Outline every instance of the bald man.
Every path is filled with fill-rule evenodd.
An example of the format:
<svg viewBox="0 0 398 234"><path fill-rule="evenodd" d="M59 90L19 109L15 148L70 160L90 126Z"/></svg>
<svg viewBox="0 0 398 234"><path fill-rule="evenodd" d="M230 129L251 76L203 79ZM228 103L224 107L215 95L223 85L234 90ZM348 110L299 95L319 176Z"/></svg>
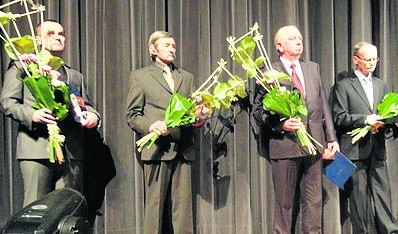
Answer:
<svg viewBox="0 0 398 234"><path fill-rule="evenodd" d="M82 115L83 117L79 123L73 117L73 108L70 108L69 113L66 118L57 122L62 134L66 137L63 149L65 158L65 162L61 164L57 163L50 163L48 148L49 142L48 137L47 124L51 124L55 123L55 119L50 110L45 108L38 109L32 108L35 102L34 98L22 81L25 75L21 65L18 61L13 61L4 76L4 82L0 97L0 103L4 114L9 117L18 122L16 157L20 165L24 184L24 206L25 206L41 198L56 188L71 187L83 193L83 173L85 152L82 132L84 128L95 128L99 122L99 115L90 104L83 80L83 75L78 71L66 66L62 66L59 71L62 75L60 79L66 83L76 95L81 96L84 101L84 105L82 105ZM52 55L60 57L65 49L65 37L62 25L54 21L45 21L36 28L37 39Z"/></svg>

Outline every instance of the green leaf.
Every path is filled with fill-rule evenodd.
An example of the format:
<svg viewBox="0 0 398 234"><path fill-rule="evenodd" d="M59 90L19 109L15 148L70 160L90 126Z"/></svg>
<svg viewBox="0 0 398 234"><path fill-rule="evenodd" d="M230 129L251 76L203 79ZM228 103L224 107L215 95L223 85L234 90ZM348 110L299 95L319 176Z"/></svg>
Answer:
<svg viewBox="0 0 398 234"><path fill-rule="evenodd" d="M39 59L42 66L47 65L48 65L48 64L53 56L51 54L48 50L40 50L38 54Z"/></svg>
<svg viewBox="0 0 398 234"><path fill-rule="evenodd" d="M255 77L255 76L257 72L257 71L253 63L247 62L249 63L244 62L243 64L242 62L242 66L246 71L248 77L251 78Z"/></svg>
<svg viewBox="0 0 398 234"><path fill-rule="evenodd" d="M53 70L58 70L63 64L64 66L64 60L61 58L60 57L52 56L49 62L48 63L49 66L51 66Z"/></svg>
<svg viewBox="0 0 398 234"><path fill-rule="evenodd" d="M215 105L215 100L214 96L208 93L199 93L199 94L202 98L202 104L204 104L206 106L210 107L214 107Z"/></svg>
<svg viewBox="0 0 398 234"><path fill-rule="evenodd" d="M9 22L9 15L6 13L2 11L0 11L0 23L4 26L6 26Z"/></svg>
<svg viewBox="0 0 398 234"><path fill-rule="evenodd" d="M55 56L54 56L47 50L41 50L40 52L39 50L39 55L42 67L43 65L47 65L49 66L54 70L58 70L63 64L64 66L64 61L62 58Z"/></svg>
<svg viewBox="0 0 398 234"><path fill-rule="evenodd" d="M23 79L24 84L26 85L34 97L36 102L33 106L37 109L43 108L47 108L51 110L54 117L58 120L64 118L68 112L68 108L66 104L70 102L69 95L69 88L66 86L59 87L53 89L53 87L50 83L49 79L42 75L36 75L31 77L27 77ZM54 92L61 92L62 100L58 102L55 101L55 97Z"/></svg>
<svg viewBox="0 0 398 234"><path fill-rule="evenodd" d="M33 75L37 75L38 73L37 74L38 68L39 68L37 63L29 63L28 65L28 69L32 74Z"/></svg>
<svg viewBox="0 0 398 234"><path fill-rule="evenodd" d="M18 52L14 51L13 47L7 41L4 46L4 47L9 57L14 60L18 60L17 53L22 54L30 54L34 52L35 51L34 46L33 37L29 35L26 35L22 37L11 38L11 42L14 44L15 48Z"/></svg>
<svg viewBox="0 0 398 234"><path fill-rule="evenodd" d="M262 64L266 61L265 57L261 56L259 57L255 60L255 65L256 63L257 67L262 67Z"/></svg>
<svg viewBox="0 0 398 234"><path fill-rule="evenodd" d="M283 92L278 89L272 89L271 92L266 94L263 99L263 109L271 111L277 113L285 117L295 117L299 118L303 115L307 115L308 111L301 96L296 92Z"/></svg>
<svg viewBox="0 0 398 234"><path fill-rule="evenodd" d="M188 99L177 93L173 93L172 97L171 98L170 103L166 110L165 117L164 121L168 127L173 127L183 125L189 123L182 123L181 120L184 115L193 115L192 109L193 105Z"/></svg>
<svg viewBox="0 0 398 234"><path fill-rule="evenodd" d="M250 59L253 55L254 50L256 46L256 44L252 36L247 36L241 40L240 43L242 47L250 57Z"/></svg>
<svg viewBox="0 0 398 234"><path fill-rule="evenodd" d="M381 103L377 105L378 114L384 118L385 119L392 118L398 115L398 93L392 93L392 92L385 95Z"/></svg>
<svg viewBox="0 0 398 234"><path fill-rule="evenodd" d="M41 75L37 75L37 76L28 77L23 79L24 84L28 87L29 91L31 92L35 99L37 104L42 108L47 108L51 110L52 111L54 111L55 107L55 103L53 99L54 97L52 91L48 82L47 78Z"/></svg>
<svg viewBox="0 0 398 234"><path fill-rule="evenodd" d="M234 78L236 79L230 78L229 78L227 82L231 87L235 87L231 90L234 92L234 96L237 96L241 98L245 98L247 95L246 91L245 90L245 86L243 82L242 78L236 75L234 75Z"/></svg>
<svg viewBox="0 0 398 234"><path fill-rule="evenodd" d="M222 100L226 98L227 97L226 92L229 90L230 86L226 83L222 83L224 82L217 84L214 89L213 94L213 96L217 99Z"/></svg>
<svg viewBox="0 0 398 234"><path fill-rule="evenodd" d="M220 100L221 105L220 108L221 110L221 108L225 109L229 109L231 106L231 101L228 99L223 99L225 100Z"/></svg>

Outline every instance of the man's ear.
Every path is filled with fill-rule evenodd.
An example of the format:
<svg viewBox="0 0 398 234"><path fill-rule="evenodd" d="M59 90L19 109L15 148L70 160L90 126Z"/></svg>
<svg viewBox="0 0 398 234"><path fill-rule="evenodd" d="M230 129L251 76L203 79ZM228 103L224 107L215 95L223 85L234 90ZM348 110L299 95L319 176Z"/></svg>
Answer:
<svg viewBox="0 0 398 234"><path fill-rule="evenodd" d="M276 45L276 48L278 52L283 52L283 49L281 45L281 42L278 42L274 45Z"/></svg>
<svg viewBox="0 0 398 234"><path fill-rule="evenodd" d="M36 37L35 35L35 38L40 45L41 43L41 37L37 35Z"/></svg>
<svg viewBox="0 0 398 234"><path fill-rule="evenodd" d="M353 56L352 57L352 63L356 66L358 64L358 60L359 58L355 55Z"/></svg>
<svg viewBox="0 0 398 234"><path fill-rule="evenodd" d="M149 47L149 51L151 58L154 54L156 57L157 53L157 52L154 45L152 43Z"/></svg>

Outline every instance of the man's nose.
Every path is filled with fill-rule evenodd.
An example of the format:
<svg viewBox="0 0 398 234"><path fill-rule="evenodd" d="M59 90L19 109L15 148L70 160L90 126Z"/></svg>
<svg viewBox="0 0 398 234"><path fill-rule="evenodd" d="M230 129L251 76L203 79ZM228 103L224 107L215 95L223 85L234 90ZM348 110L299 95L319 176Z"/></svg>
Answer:
<svg viewBox="0 0 398 234"><path fill-rule="evenodd" d="M52 37L55 39L59 40L61 36L57 34L54 34Z"/></svg>

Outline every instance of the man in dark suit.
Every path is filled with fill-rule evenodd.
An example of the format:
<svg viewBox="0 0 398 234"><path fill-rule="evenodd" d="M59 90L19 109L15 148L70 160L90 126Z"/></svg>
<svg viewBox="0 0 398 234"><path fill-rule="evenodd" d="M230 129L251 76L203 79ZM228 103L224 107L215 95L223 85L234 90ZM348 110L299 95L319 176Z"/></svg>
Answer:
<svg viewBox="0 0 398 234"><path fill-rule="evenodd" d="M354 74L342 80L337 81L334 88L332 111L337 132L340 140L342 153L355 163L357 169L345 186L344 192L349 194L351 219L353 229L353 233L368 233L372 230L370 226L374 215L377 233L398 233L398 228L397 223L392 213L390 183L387 170L385 148L385 130L390 129L386 126L383 126L382 117L376 114L377 112L376 106L381 102L386 92L386 86L384 82L373 75L373 71L375 70L378 60L377 48L372 44L365 42L359 42L354 48L352 60L356 67ZM354 144L351 143L352 139L347 133L358 127L364 127L367 125L372 125L377 133L373 134L369 133ZM374 208L375 213L371 214Z"/></svg>
<svg viewBox="0 0 398 234"><path fill-rule="evenodd" d="M300 119L294 118L284 118L264 110L262 101L266 91L261 86L256 93L253 108L254 117L264 132L268 141L259 143L268 147L270 157L275 194L274 227L274 233L288 233L293 232L294 228L292 224L293 209L301 199L294 199L301 180L303 186L301 191L302 207L302 227L303 233L321 233L322 211L321 155L323 151L322 147L317 147L317 155L314 156L299 146L295 132L304 124L311 135L321 144L332 150L332 154L339 149L327 100L321 82L318 63L301 60L300 57L303 51L302 36L300 31L293 25L280 28L276 34L274 42L281 58L274 63L274 69L281 71L292 76L298 76L300 83L287 82L281 81L281 85L290 90L298 89L305 98L305 103L308 109L308 116L304 116Z"/></svg>
<svg viewBox="0 0 398 234"><path fill-rule="evenodd" d="M161 233L193 233L191 174L191 164L195 158L192 127L179 127L168 129L163 120L168 105L174 90L187 98L194 90L193 75L174 65L176 53L176 44L171 34L163 31L155 31L149 39L149 50L153 63L149 66L131 72L127 102L127 122L131 129L142 136L151 132L157 133L161 136L150 149L144 149L140 155L144 165L145 195L145 209L144 232L148 234ZM170 82L170 70L172 79Z"/></svg>
<svg viewBox="0 0 398 234"><path fill-rule="evenodd" d="M99 121L99 114L91 107L83 81L83 77L81 73L73 69L66 66L62 66L59 71L62 75L60 79L70 86L76 94L82 97L87 110L82 112L83 116L81 123L75 121L73 115L73 110L68 110L70 111L66 118L58 122L62 134L66 137L63 149L65 157L65 162L61 164L49 162L49 154L48 149L49 143L47 125L56 123L55 119L50 110L45 108L39 109L32 108L35 100L22 80L25 75L20 62L12 62L4 77L4 82L0 98L0 102L2 109L6 116L10 117L19 123L17 137L17 143L16 156L20 164L24 185L24 206L42 197L56 188L69 187L77 190L83 193L83 178L84 152L82 134L82 128L93 128L97 126ZM60 57L65 47L65 39L63 26L54 21L45 21L36 28L36 38L52 55Z"/></svg>

